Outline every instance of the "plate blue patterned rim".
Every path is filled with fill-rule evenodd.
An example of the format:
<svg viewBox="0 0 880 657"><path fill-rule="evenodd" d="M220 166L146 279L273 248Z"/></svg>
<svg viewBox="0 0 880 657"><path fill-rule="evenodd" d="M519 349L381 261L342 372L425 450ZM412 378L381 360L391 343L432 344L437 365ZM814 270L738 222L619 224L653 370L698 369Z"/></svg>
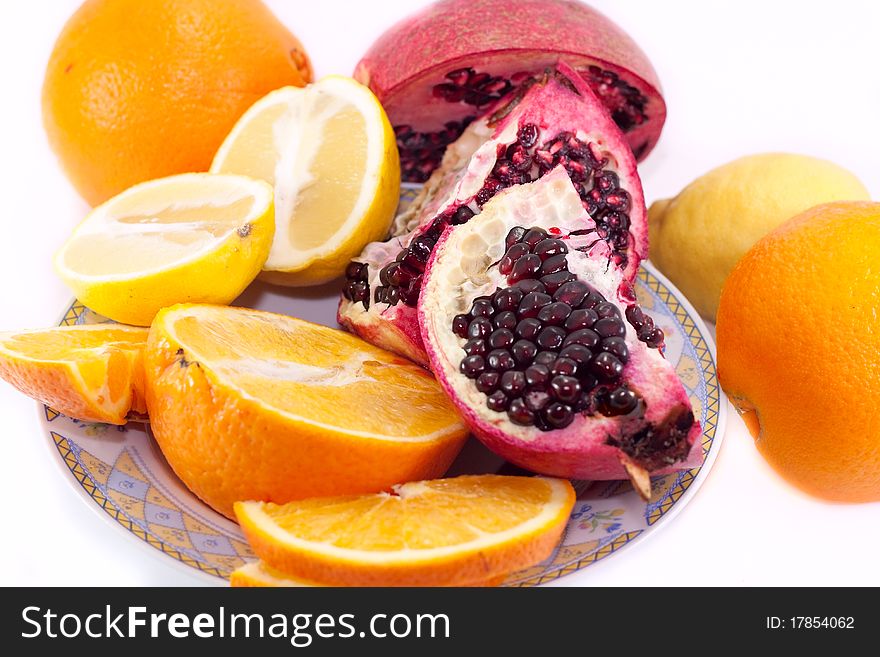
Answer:
<svg viewBox="0 0 880 657"><path fill-rule="evenodd" d="M154 554L202 578L205 583L222 584L232 570L254 557L236 525L207 507L176 478L144 426L133 423L120 427L82 422L64 416L40 404L41 424L65 476L94 510ZM579 495L562 541L550 557L540 564L509 576L506 586L532 586L545 584L589 567L645 539L670 521L694 495L714 462L723 434L728 406L716 378L714 345L706 327L685 297L648 263L643 264L635 289L640 303L667 335L667 355L689 393L697 416L703 425L702 447L705 460L701 467L652 479L652 500L645 506L627 482L573 482ZM472 440L452 468L457 472L494 471L501 464ZM107 320L74 301L63 315L60 325L101 323ZM262 309L289 313L297 308L277 308L271 300ZM328 317L335 311L335 298L326 298Z"/></svg>

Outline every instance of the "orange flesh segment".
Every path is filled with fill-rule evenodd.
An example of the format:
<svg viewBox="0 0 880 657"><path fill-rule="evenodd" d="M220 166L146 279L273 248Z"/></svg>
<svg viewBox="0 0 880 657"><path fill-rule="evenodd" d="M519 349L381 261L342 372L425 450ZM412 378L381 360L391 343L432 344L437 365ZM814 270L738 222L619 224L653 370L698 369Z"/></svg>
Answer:
<svg viewBox="0 0 880 657"><path fill-rule="evenodd" d="M409 549L427 549L459 545L478 538L485 533L497 533L514 527L539 514L551 498L551 491L542 480L522 477L513 482L480 477L478 481L462 483L460 479L438 480L401 485L397 494L310 500L286 505L265 504L265 511L279 527L304 540L363 551L393 551Z"/></svg>
<svg viewBox="0 0 880 657"><path fill-rule="evenodd" d="M5 348L35 360L76 360L76 354L98 348L112 346L128 347L133 343L145 341L148 334L148 329L119 328L113 325L96 325L82 328L60 327L39 331L23 332L10 335L4 343Z"/></svg>
<svg viewBox="0 0 880 657"><path fill-rule="evenodd" d="M230 586L235 587L316 587L329 586L325 584L298 579L275 569L262 562L253 562L236 569L230 576ZM507 577L503 575L469 584L464 586L485 587L491 587L500 586Z"/></svg>
<svg viewBox="0 0 880 657"><path fill-rule="evenodd" d="M101 324L91 327L64 327L6 335L0 342L3 349L0 359L0 372L26 394L54 406L60 412L87 420L123 423L128 410L145 413L142 400L143 376L142 353L149 329L134 329Z"/></svg>
<svg viewBox="0 0 880 657"><path fill-rule="evenodd" d="M175 321L173 330L178 340L192 351L192 358L205 362L217 375L246 394L277 410L349 431L401 438L425 436L449 429L449 404L431 376L422 368L374 348L343 332L323 327L275 322L259 314L244 313L213 315L210 311L202 311L198 317L184 316ZM396 404L383 404L382 399L394 396ZM414 410L407 414L400 414L401 405Z"/></svg>
<svg viewBox="0 0 880 657"><path fill-rule="evenodd" d="M310 173L313 180L300 193L294 213L289 219L291 223L289 234L290 245L295 249L303 251L323 246L339 229L342 222L350 216L360 195L367 158L366 124L363 115L353 107L348 106L329 118L325 124L321 144L312 162Z"/></svg>

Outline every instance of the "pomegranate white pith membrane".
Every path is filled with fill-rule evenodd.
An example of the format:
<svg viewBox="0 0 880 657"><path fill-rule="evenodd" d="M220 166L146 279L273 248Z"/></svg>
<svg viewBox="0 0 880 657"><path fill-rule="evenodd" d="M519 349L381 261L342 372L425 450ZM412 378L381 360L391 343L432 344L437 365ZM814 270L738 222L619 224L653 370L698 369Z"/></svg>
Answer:
<svg viewBox="0 0 880 657"><path fill-rule="evenodd" d="M441 233L449 226L465 225L496 194L506 188L534 181L560 165L574 185L594 230L594 238L607 243L610 260L620 267L628 281L636 276L639 262L647 253L646 213L641 185L632 153L603 105L581 78L563 62L522 84L517 92L494 106L487 115L476 121L447 150L440 168L436 170L410 209L395 222L395 236L386 242L369 244L348 268L338 315L341 324L369 342L427 364L415 312L425 266Z"/></svg>
<svg viewBox="0 0 880 657"><path fill-rule="evenodd" d="M499 192L468 224L446 231L440 238L427 267L419 303L419 322L431 367L475 435L492 450L517 465L539 473L576 479L632 479L643 496L651 494L648 476L696 466L701 462L700 428L681 382L661 352L662 334L636 304L633 288L612 263L608 243L596 237L596 228L563 167L559 167L538 181Z"/></svg>

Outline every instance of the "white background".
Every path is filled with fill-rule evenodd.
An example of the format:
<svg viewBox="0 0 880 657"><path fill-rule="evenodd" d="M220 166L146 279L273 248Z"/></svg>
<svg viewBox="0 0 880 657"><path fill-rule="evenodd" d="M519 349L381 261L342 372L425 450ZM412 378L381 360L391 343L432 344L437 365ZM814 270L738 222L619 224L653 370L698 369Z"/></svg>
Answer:
<svg viewBox="0 0 880 657"><path fill-rule="evenodd" d="M641 169L647 201L675 194L693 177L742 154L771 150L798 152L829 158L855 171L876 198L880 192L880 120L880 81L878 77L880 4L839 0L829 3L741 0L713 3L597 0L591 3L625 28L650 56L664 86L670 114L661 141ZM810 499L783 483L760 458L740 421L731 413L724 444L711 475L690 505L655 537L563 581L559 585L717 585L880 584L880 505L837 506ZM40 119L40 85L54 38L79 1L0 2L0 60L3 71L0 127L0 330L52 325L71 297L50 268L50 257L87 210L62 175L46 143ZM37 406L0 381L0 425L3 489L0 542L1 584L34 585L189 585L200 581L146 551L89 508L70 487L71 478L57 469L37 420ZM360 55L383 29L423 1L277 0L267 2L304 43L319 73L350 73Z"/></svg>

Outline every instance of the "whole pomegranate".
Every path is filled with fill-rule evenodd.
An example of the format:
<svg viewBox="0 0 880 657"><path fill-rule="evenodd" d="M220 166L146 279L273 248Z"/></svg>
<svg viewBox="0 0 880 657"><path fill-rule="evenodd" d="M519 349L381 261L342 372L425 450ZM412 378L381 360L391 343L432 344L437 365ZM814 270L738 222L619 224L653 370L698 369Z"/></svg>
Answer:
<svg viewBox="0 0 880 657"><path fill-rule="evenodd" d="M358 64L353 76L370 87L382 102L396 131L404 180L422 182L439 164L446 146L461 135L467 125L495 101L516 89L523 81L564 57L584 78L625 135L638 160L647 155L657 142L667 114L656 73L638 45L614 23L588 5L572 0L441 0L398 22L378 38Z"/></svg>
<svg viewBox="0 0 880 657"><path fill-rule="evenodd" d="M448 226L460 226L479 213L484 205L501 190L538 179L559 166L571 180L584 208L583 232L590 240L605 243L607 263L621 268L623 278L632 281L647 250L646 212L635 160L622 135L588 84L572 69L561 61L556 67L523 81L516 91L493 105L487 114L472 123L448 149L439 168L433 174L410 209L396 221L392 240L368 245L348 269L338 314L339 323L368 341L427 365L415 310L420 293L424 268L439 237Z"/></svg>
<svg viewBox="0 0 880 657"><path fill-rule="evenodd" d="M583 228L592 221L564 168L559 166L541 180L503 191L486 204L482 213L462 227L444 230L427 265L418 308L420 325L431 368L475 435L491 449L515 464L539 473L578 479L617 479L629 477L643 496L650 495L649 475L695 466L701 461L700 424L695 420L688 397L671 364L661 355L662 333L636 304L633 288L616 267L608 268L609 244L595 238Z"/></svg>

